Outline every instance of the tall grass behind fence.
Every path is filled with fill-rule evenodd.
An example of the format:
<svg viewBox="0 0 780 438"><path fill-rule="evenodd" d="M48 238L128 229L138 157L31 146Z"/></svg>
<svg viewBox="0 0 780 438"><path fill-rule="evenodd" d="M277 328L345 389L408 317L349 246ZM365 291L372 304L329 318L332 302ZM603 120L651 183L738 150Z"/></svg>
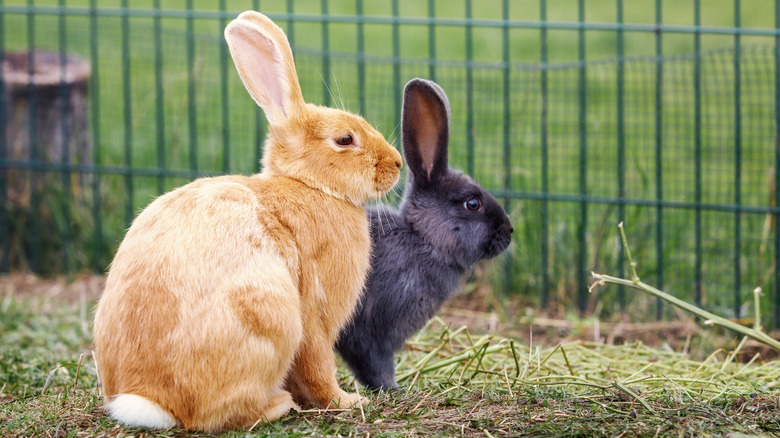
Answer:
<svg viewBox="0 0 780 438"><path fill-rule="evenodd" d="M305 99L362 113L399 147L400 98L404 82L415 76L433 78L447 91L452 105L450 164L471 174L504 202L516 226L511 254L493 264L494 288L501 295L519 294L533 304L563 312L615 311L624 307L659 319L671 312L656 302L618 289L587 295L590 270L622 273L623 255L615 224L625 221L644 280L731 318L749 315L750 290L763 286L768 325L780 323L777 276L780 229L777 219L779 54L780 0L643 2L603 1L388 1L151 1L104 0L44 2L0 0L0 54L34 49L77 54L92 63L89 114L90 152L86 165L68 160L49 162L32 153L23 159L9 159L7 135L0 135L0 226L1 270L28 269L45 274L105 269L133 216L157 195L202 175L258 172L266 121L239 82L221 34L226 23L244 9L263 10L285 29L293 44ZM36 181L56 181L24 193L13 192L10 175ZM0 104L0 134L4 133L14 113ZM8 100L2 76L0 98Z"/></svg>

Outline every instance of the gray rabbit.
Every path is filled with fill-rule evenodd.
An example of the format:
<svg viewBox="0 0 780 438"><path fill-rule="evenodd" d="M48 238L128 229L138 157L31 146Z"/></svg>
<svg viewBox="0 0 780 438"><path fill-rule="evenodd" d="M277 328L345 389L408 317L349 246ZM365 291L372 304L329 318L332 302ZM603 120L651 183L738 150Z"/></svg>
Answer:
<svg viewBox="0 0 780 438"><path fill-rule="evenodd" d="M468 176L448 167L448 146L450 111L448 99L443 89L434 82L422 79L413 79L405 85L402 115L402 132L403 152L408 168L405 194L398 210L383 205L368 209L373 245L372 263L364 293L352 319L341 331L336 348L361 383L372 389L397 388L393 354L403 346L405 340L417 331L430 319L457 288L462 275L478 261L496 256L508 247L513 229L510 219L495 198Z"/></svg>

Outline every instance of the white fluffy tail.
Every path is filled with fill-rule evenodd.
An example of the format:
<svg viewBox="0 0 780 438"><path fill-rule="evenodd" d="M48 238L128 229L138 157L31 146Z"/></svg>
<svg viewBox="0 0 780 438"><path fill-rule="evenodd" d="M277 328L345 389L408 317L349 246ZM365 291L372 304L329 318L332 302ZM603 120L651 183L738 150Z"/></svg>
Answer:
<svg viewBox="0 0 780 438"><path fill-rule="evenodd" d="M118 395L110 397L110 401L104 406L110 416L126 426L135 427L143 427L151 429L166 429L174 427L178 424L171 414L155 403L143 397L132 394L118 394Z"/></svg>

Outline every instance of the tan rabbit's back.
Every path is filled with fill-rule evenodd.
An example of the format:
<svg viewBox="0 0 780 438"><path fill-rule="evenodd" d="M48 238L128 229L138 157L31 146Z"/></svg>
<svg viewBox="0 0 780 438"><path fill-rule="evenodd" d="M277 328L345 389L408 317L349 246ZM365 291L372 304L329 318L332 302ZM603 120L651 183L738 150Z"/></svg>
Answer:
<svg viewBox="0 0 780 438"><path fill-rule="evenodd" d="M209 412L230 412L217 407L237 397L245 397L258 403L248 413L256 420L257 407L267 402L257 397L267 397L278 389L300 341L302 331L298 287L299 258L295 241L288 228L280 224L262 205L251 185L263 187L259 178L223 177L199 180L158 198L134 222L114 260L96 316L95 338L102 381L107 394L133 393L155 400L186 426L210 430ZM263 363L246 362L246 357L268 359ZM117 361L135 363L134 367L125 367ZM212 423L221 425L226 419L217 417ZM105 331L101 325L112 328L112 332ZM224 389L237 386L233 392ZM226 400L215 399L216 394Z"/></svg>
<svg viewBox="0 0 780 438"><path fill-rule="evenodd" d="M398 180L402 156L360 116L303 102L289 45L280 29L264 15L248 10L228 25L224 34L240 76L251 96L263 109L269 124L261 175L202 178L158 198L138 216L118 249L95 318L95 348L109 415L128 426L166 428L175 426L212 431L275 420L300 404L313 404L323 408L350 406L367 400L340 388L332 349L339 331L353 311L368 271L371 245L364 203L389 191Z"/></svg>

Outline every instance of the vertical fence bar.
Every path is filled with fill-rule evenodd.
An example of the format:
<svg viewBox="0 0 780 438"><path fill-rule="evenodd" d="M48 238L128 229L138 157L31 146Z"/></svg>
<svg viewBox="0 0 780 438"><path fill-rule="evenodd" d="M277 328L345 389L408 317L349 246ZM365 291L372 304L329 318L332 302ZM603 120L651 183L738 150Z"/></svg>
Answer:
<svg viewBox="0 0 780 438"><path fill-rule="evenodd" d="M510 55L509 0L503 0L502 5L502 20L503 24L502 33L502 41L503 79L503 139L504 183L504 207L506 211L510 211L510 195L512 174L511 169L511 129L512 125L511 112L511 70ZM512 257L506 257L504 271L505 279L504 283L505 287L505 293L510 293L513 285L512 274Z"/></svg>
<svg viewBox="0 0 780 438"><path fill-rule="evenodd" d="M33 78L35 71L35 15L32 11L35 6L35 0L28 0L27 5L29 9L27 17L28 61L28 74L30 79L27 87L29 98L29 126L28 132L30 149L29 154L29 162L36 163L40 156L38 141L37 120L36 113L38 109L37 95ZM30 223L30 228L23 231L30 235L30 267L32 272L36 273L40 272L39 260L41 248L40 199L39 186L38 181L40 177L35 170L30 170L29 174L30 194L30 208L31 212Z"/></svg>
<svg viewBox="0 0 780 438"><path fill-rule="evenodd" d="M223 38L218 39L220 63L221 109L222 121L221 119L222 131L223 155L223 165L222 172L226 174L230 172L231 167L230 162L231 155L230 134L229 100L228 77L229 56L226 43ZM226 26L226 0L219 0L219 7L220 15L218 32L221 35Z"/></svg>
<svg viewBox="0 0 780 438"><path fill-rule="evenodd" d="M624 37L623 22L624 18L623 7L623 0L617 0L616 7L616 11L618 27L617 32L617 55L618 59L617 66L617 161L618 206L618 218L620 223L625 220L625 201L626 182L625 119L624 96L625 92L624 75L625 62L624 55ZM624 278L624 262L625 258L624 249L621 243L619 250L617 271L620 278ZM626 306L625 287L619 286L617 290L618 304L621 312L625 312Z"/></svg>
<svg viewBox="0 0 780 438"><path fill-rule="evenodd" d="M129 228L133 218L134 209L133 205L132 144L133 140L132 111L132 101L131 80L129 46L129 21L128 0L122 0L121 30L122 34L121 53L124 124L124 152L125 164L127 171L124 176L125 200L125 228Z"/></svg>
<svg viewBox="0 0 780 438"><path fill-rule="evenodd" d="M400 40L399 17L399 0L392 0L392 14L393 18L392 31L393 65L393 85L395 116L395 122L394 129L400 129L401 117L402 94L401 85L400 58Z"/></svg>
<svg viewBox="0 0 780 438"><path fill-rule="evenodd" d="M547 34L547 0L540 0L540 39L541 65L540 78L541 108L540 121L542 173L542 191L543 197L541 207L541 228L542 298L542 307L546 309L549 302L550 277L549 268L549 182L548 105L548 57Z"/></svg>
<svg viewBox="0 0 780 438"><path fill-rule="evenodd" d="M655 181L656 187L656 220L655 229L657 273L656 282L658 288L663 290L663 209L662 205L663 195L663 57L662 34L660 28L662 24L662 0L656 0L655 4L656 26L655 42L656 50L655 125L655 163L656 177ZM656 319L661 321L663 314L663 301L660 297L656 300Z"/></svg>
<svg viewBox="0 0 780 438"><path fill-rule="evenodd" d="M187 74L188 78L187 83L188 109L189 147L189 160L190 174L193 179L197 176L198 164L197 149L198 151L197 130L197 107L195 85L195 62L194 29L193 0L187 0L186 5L186 54L188 71Z"/></svg>
<svg viewBox="0 0 780 438"><path fill-rule="evenodd" d="M330 106L331 102L330 77L331 76L330 69L330 56L329 33L328 0L321 0L322 28L322 50L323 54L322 63L322 78L324 82L323 91L323 106Z"/></svg>
<svg viewBox="0 0 780 438"><path fill-rule="evenodd" d="M735 214L734 233L734 310L736 319L741 317L741 214L741 143L741 131L742 127L741 108L741 54L740 43L741 9L739 0L734 0L734 25L735 29L734 38L734 122L735 126L734 139L734 192Z"/></svg>
<svg viewBox="0 0 780 438"><path fill-rule="evenodd" d="M700 0L694 0L694 20L695 24L694 43L695 60L694 65L694 104L695 108L694 121L695 197L695 302L697 306L701 306L702 302L702 207L702 139L701 127L702 123L701 92L701 15Z"/></svg>
<svg viewBox="0 0 780 438"><path fill-rule="evenodd" d="M4 74L2 68L0 68L0 161L4 163L0 167L0 240L2 255L0 258L0 272L5 273L10 272L10 235L9 213L8 196L8 169L5 161L8 157L7 132L7 117L6 110L7 106ZM5 23L4 0L0 0L0 65L2 65L5 57Z"/></svg>
<svg viewBox="0 0 780 438"><path fill-rule="evenodd" d="M157 194L165 192L165 181L164 170L166 169L165 140L165 121L164 100L163 77L162 47L161 10L160 0L154 0L153 9L154 7L153 31L154 43L155 99L155 119L156 149L158 174L157 179Z"/></svg>
<svg viewBox="0 0 780 438"><path fill-rule="evenodd" d="M465 28L466 46L466 142L467 164L467 174L474 176L474 162L474 122L473 99L473 27L471 23L472 15L472 0L465 0L465 12L466 24Z"/></svg>
<svg viewBox="0 0 780 438"><path fill-rule="evenodd" d="M435 0L428 0L428 16L430 20L428 28L429 63L429 79L435 82L436 78L436 26L434 22L435 18Z"/></svg>
<svg viewBox="0 0 780 438"><path fill-rule="evenodd" d="M578 306L580 314L584 314L587 306L588 290L586 276L587 250L586 233L588 218L587 202L585 200L587 193L587 117L586 71L585 32L584 28L585 14L584 0L578 0L578 19L579 23L578 40L578 56L579 66L578 77L579 133L580 153L579 186L581 199L580 204L580 220L578 230L578 262L577 278Z"/></svg>
<svg viewBox="0 0 780 438"><path fill-rule="evenodd" d="M780 208L780 0L775 0L775 52L774 56L775 66L775 70L774 74L775 84L774 108L775 112L775 151L774 182L774 204L775 208ZM774 287L775 291L774 298L774 325L775 329L780 328L780 215L775 214L774 244L775 248L775 266Z"/></svg>
<svg viewBox="0 0 780 438"><path fill-rule="evenodd" d="M67 46L66 15L64 11L67 5L65 0L60 0L59 5L63 12L58 15L60 75L60 82L59 86L60 96L60 128L62 140L62 156L61 161L64 167L60 175L63 193L61 204L63 216L62 227L63 255L62 253L63 270L66 274L70 272L72 265L71 261L72 257L71 212L70 208L72 196L71 176L72 172L67 166L70 162L70 143L71 133L67 124L68 104L68 91L66 79L67 57Z"/></svg>
<svg viewBox="0 0 780 438"><path fill-rule="evenodd" d="M363 12L363 0L355 0L355 12L357 15L357 30L358 70L358 102L361 114L365 114L366 106L366 41L365 26Z"/></svg>
<svg viewBox="0 0 780 438"><path fill-rule="evenodd" d="M503 0L502 5L502 43L503 79L503 159L505 179L504 177L505 208L508 212L510 203L509 191L511 187L511 128L512 124L511 115L511 75L510 54L509 21L509 0Z"/></svg>
<svg viewBox="0 0 780 438"><path fill-rule="evenodd" d="M293 0L287 0L286 6L288 15L287 26L285 30L289 43L294 52L295 45L294 30L294 26L295 22L294 17L294 4Z"/></svg>
<svg viewBox="0 0 780 438"><path fill-rule="evenodd" d="M90 89L90 112L92 137L91 142L93 146L93 165L101 165L100 143L100 70L97 4L97 0L90 0L90 57L92 66ZM102 263L103 237L101 207L101 197L100 174L96 172L92 175L93 207L93 221L94 225L93 236L93 269L97 272L102 272L103 268Z"/></svg>
<svg viewBox="0 0 780 438"><path fill-rule="evenodd" d="M254 133L255 137L255 141L254 145L255 153L254 172L256 173L260 172L263 153L263 147L265 135L264 129L265 123L264 115L261 109L257 104L254 107L255 131ZM253 0L252 5L253 10L260 11L260 0Z"/></svg>
<svg viewBox="0 0 780 438"><path fill-rule="evenodd" d="M358 72L359 108L361 113L365 115L366 107L366 97L365 58L365 50L364 46L365 32L363 0L356 0L357 30Z"/></svg>

